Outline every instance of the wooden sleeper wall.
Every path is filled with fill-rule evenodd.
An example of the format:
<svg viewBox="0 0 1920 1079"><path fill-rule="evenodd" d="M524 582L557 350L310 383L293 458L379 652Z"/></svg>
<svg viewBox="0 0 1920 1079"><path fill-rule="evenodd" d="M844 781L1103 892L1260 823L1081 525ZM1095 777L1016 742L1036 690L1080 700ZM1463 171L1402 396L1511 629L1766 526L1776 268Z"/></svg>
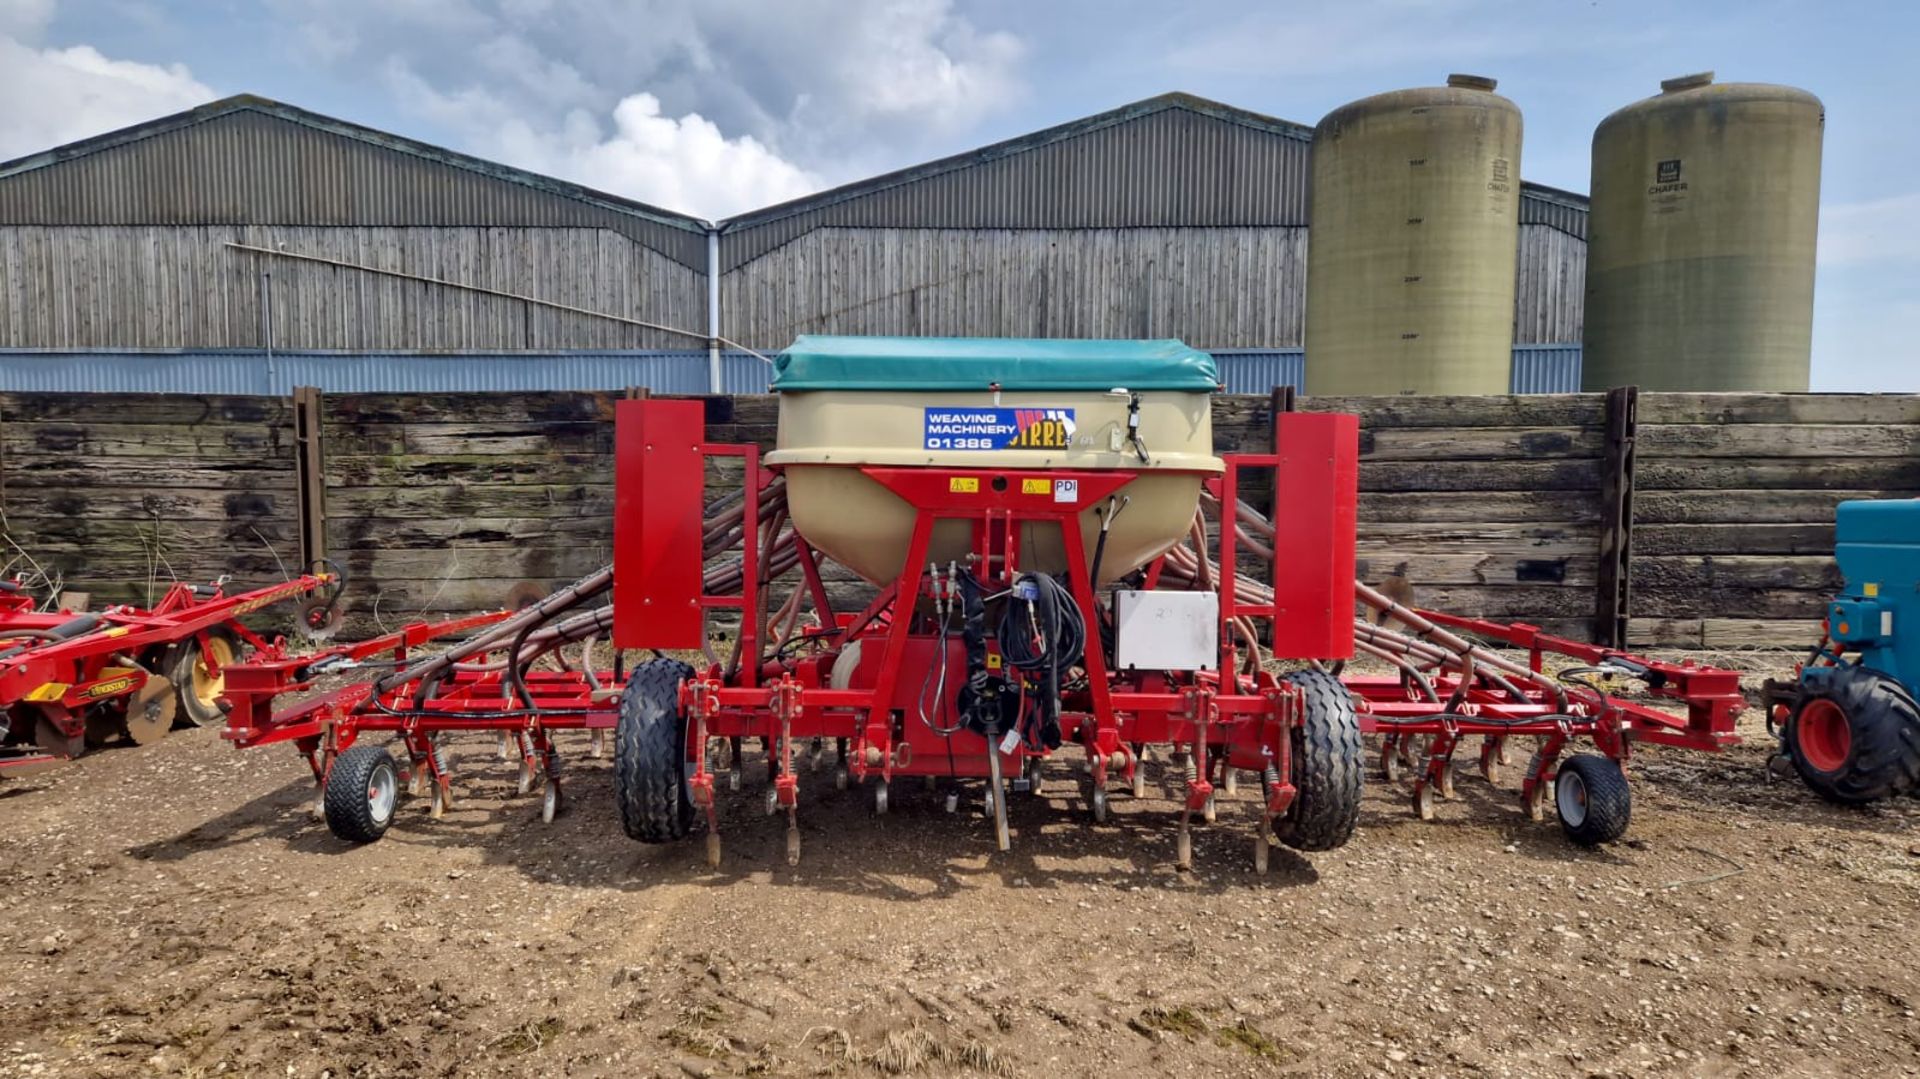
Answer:
<svg viewBox="0 0 1920 1079"><path fill-rule="evenodd" d="M551 589L609 560L614 393L445 395L325 395L322 414L327 547L352 575L351 607L383 624L495 606L521 581ZM1840 583L1831 563L1833 507L1844 498L1920 496L1920 396L1640 394L1630 637L1633 643L1699 647L1810 643L1826 596ZM0 498L8 540L100 602L145 601L150 578L204 580L230 572L242 586L266 583L299 569L299 535L291 408L280 398L0 394ZM1468 614L1527 621L1577 637L1594 631L1604 408L1602 394L1480 397L1300 398L1298 408L1362 415L1359 567L1368 581L1402 570L1416 585L1419 603ZM706 398L710 438L772 446L776 409L773 397ZM1272 412L1266 396L1219 396L1213 405L1219 449L1268 451ZM725 460L708 476L712 494L739 482L738 463ZM1263 480L1253 476L1246 492L1264 507Z"/></svg>

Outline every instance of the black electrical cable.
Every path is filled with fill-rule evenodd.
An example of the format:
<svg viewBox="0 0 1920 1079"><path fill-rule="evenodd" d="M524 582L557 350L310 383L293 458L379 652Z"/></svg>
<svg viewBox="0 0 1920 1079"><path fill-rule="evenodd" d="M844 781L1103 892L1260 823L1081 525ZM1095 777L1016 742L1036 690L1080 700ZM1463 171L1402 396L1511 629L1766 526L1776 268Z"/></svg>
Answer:
<svg viewBox="0 0 1920 1079"><path fill-rule="evenodd" d="M1001 615L997 634L1006 663L1016 670L1039 675L1042 693L1037 705L1041 716L1041 743L1050 749L1059 746L1060 687L1063 675L1083 658L1086 636L1084 616L1068 589L1056 577L1030 572L1017 576Z"/></svg>

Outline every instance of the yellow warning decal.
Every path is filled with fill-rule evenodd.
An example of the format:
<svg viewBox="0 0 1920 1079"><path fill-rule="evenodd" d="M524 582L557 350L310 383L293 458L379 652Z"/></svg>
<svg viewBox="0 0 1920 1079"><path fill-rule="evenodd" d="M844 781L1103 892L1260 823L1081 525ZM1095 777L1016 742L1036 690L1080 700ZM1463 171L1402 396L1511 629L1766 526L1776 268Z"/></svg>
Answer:
<svg viewBox="0 0 1920 1079"><path fill-rule="evenodd" d="M23 699L32 702L38 702L59 701L71 686L64 683L51 682L42 685L27 693Z"/></svg>
<svg viewBox="0 0 1920 1079"><path fill-rule="evenodd" d="M989 652L986 657L986 667L990 670L997 670L1001 669L1002 663L1002 659L999 653Z"/></svg>
<svg viewBox="0 0 1920 1079"><path fill-rule="evenodd" d="M1022 480L1022 493L1030 495L1046 495L1052 493L1053 485L1051 479L1036 479L1031 478Z"/></svg>
<svg viewBox="0 0 1920 1079"><path fill-rule="evenodd" d="M977 494L979 490L979 479L975 477L951 477L950 482L950 493L962 493Z"/></svg>
<svg viewBox="0 0 1920 1079"><path fill-rule="evenodd" d="M1864 596L1868 598L1878 597L1879 592L1879 585L1875 582L1868 582L1863 585Z"/></svg>

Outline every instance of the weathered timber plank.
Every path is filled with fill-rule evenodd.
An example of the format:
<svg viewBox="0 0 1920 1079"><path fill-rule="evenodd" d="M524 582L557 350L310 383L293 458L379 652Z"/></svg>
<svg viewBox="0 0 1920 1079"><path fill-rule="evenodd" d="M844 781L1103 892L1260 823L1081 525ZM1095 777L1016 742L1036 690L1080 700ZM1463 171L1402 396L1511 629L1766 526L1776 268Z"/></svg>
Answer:
<svg viewBox="0 0 1920 1079"><path fill-rule="evenodd" d="M1403 576L1418 586L1461 585L1551 585L1580 586L1589 590L1596 580L1595 560L1590 549L1578 555L1516 557L1510 554L1483 553L1479 554L1436 553L1418 549L1385 550L1363 548L1356 556L1356 575L1363 580L1376 580L1391 574Z"/></svg>
<svg viewBox="0 0 1920 1079"><path fill-rule="evenodd" d="M376 457L329 454L323 467L329 489L374 486L412 486L462 483L543 485L581 483L610 483L613 478L613 460L606 455L558 453L492 455L414 454Z"/></svg>
<svg viewBox="0 0 1920 1079"><path fill-rule="evenodd" d="M1720 489L1864 490L1906 490L1920 493L1920 457L1903 459L1890 457L1764 458L1736 459L1721 457L1675 457L1644 454L1637 461L1636 485L1639 493L1654 490L1714 491Z"/></svg>
<svg viewBox="0 0 1920 1079"><path fill-rule="evenodd" d="M1686 393L1666 392L1640 394L1642 424L1920 424L1920 394L1864 394Z"/></svg>
<svg viewBox="0 0 1920 1079"><path fill-rule="evenodd" d="M610 518L613 505L612 483L591 484L507 485L477 484L410 487L345 487L329 490L329 543L334 542L342 519L361 515L391 518L483 518L540 514L569 514Z"/></svg>
<svg viewBox="0 0 1920 1079"><path fill-rule="evenodd" d="M28 489L23 498L10 491L7 506L7 518L16 525L58 519L74 519L100 521L143 521L159 517L171 520L245 518L256 520L271 518L293 522L292 501L294 494L291 484L277 481L273 489L234 492L215 489L159 488L143 484L137 492L123 492L126 497L102 499L88 496L83 489L68 490L54 485ZM12 487L11 474L6 485Z"/></svg>
<svg viewBox="0 0 1920 1079"><path fill-rule="evenodd" d="M9 462L79 455L98 457L228 460L254 465L291 454L292 432L289 426L206 424L138 424L114 422L34 422L8 421L5 425L5 452Z"/></svg>
<svg viewBox="0 0 1920 1079"><path fill-rule="evenodd" d="M1360 526L1359 542L1361 547L1412 546L1434 553L1492 551L1524 555L1531 552L1593 556L1594 527L1536 523L1500 524L1474 522L1426 523L1363 521Z"/></svg>
<svg viewBox="0 0 1920 1079"><path fill-rule="evenodd" d="M1540 523L1590 526L1598 523L1600 517L1595 492L1582 490L1560 491L1419 491L1363 492L1360 496L1358 510L1361 522L1412 522L1510 524Z"/></svg>
<svg viewBox="0 0 1920 1079"><path fill-rule="evenodd" d="M437 580L447 575L455 578L574 579L607 564L612 558L611 543L560 547L524 547L514 546L458 547L438 549L333 549L333 557L343 562L352 578L374 581L409 580Z"/></svg>
<svg viewBox="0 0 1920 1079"><path fill-rule="evenodd" d="M125 458L93 458L81 456L19 460L7 456L7 485L10 507L19 493L39 491L63 497L134 501L153 488L273 492L291 493L294 478L290 460L285 467L266 468L254 463L227 463L216 460L198 462L191 467L170 461L150 467L132 467Z"/></svg>
<svg viewBox="0 0 1920 1079"><path fill-rule="evenodd" d="M1644 458L1699 457L1753 458L1910 457L1920 452L1920 425L1800 424L1640 424L1638 450Z"/></svg>
<svg viewBox="0 0 1920 1079"><path fill-rule="evenodd" d="M551 516L488 517L448 519L390 518L359 516L338 523L332 531L345 549L426 549L528 544L554 546L594 542L611 543L611 517L583 517L565 513Z"/></svg>
<svg viewBox="0 0 1920 1079"><path fill-rule="evenodd" d="M1641 617L1666 618L1742 617L1758 619L1820 619L1831 590L1807 590L1721 585L1708 588L1648 589L1636 591L1636 609Z"/></svg>
<svg viewBox="0 0 1920 1079"><path fill-rule="evenodd" d="M457 423L374 424L370 423L336 423L324 429L329 456L412 455L443 454L454 455L514 454L556 452L611 455L613 443L613 424L599 421L537 423L504 421L492 424Z"/></svg>
<svg viewBox="0 0 1920 1079"><path fill-rule="evenodd" d="M1362 417L1363 425L1374 428L1401 427L1464 427L1487 426L1528 427L1561 427L1598 426L1602 419L1602 394L1547 395L1421 396L1417 395L1344 397L1336 396L1301 396L1295 405L1298 411L1323 412L1352 412Z"/></svg>
<svg viewBox="0 0 1920 1079"><path fill-rule="evenodd" d="M1368 461L1415 460L1451 462L1477 460L1533 460L1597 457L1602 449L1603 433L1597 429L1567 428L1510 428L1506 427L1460 428L1423 427L1419 428L1364 430L1361 436L1361 457Z"/></svg>
<svg viewBox="0 0 1920 1079"><path fill-rule="evenodd" d="M573 422L612 422L619 392L568 391L564 392L429 394L328 394L324 401L323 421L326 425L361 423L400 424L420 423Z"/></svg>
<svg viewBox="0 0 1920 1079"><path fill-rule="evenodd" d="M1684 555L1645 555L1635 560L1636 589L1644 587L1650 592L1701 591L1730 587L1824 591L1835 590L1844 584L1830 555L1732 555L1688 554Z"/></svg>
<svg viewBox="0 0 1920 1079"><path fill-rule="evenodd" d="M1788 524L1751 523L1741 524L1638 524L1633 537L1638 556L1687 555L1819 555L1832 553L1835 539L1833 524Z"/></svg>
<svg viewBox="0 0 1920 1079"><path fill-rule="evenodd" d="M123 424L155 424L160 425L223 424L280 427L291 425L289 401L280 397L141 394L74 394L0 393L0 421L84 423L106 421Z"/></svg>
<svg viewBox="0 0 1920 1079"><path fill-rule="evenodd" d="M1581 626L1590 626L1592 611L1592 591L1590 587L1567 587L1556 585L1440 585L1424 588L1416 584L1415 602L1421 606L1469 616L1536 622L1548 618L1578 620Z"/></svg>
<svg viewBox="0 0 1920 1079"><path fill-rule="evenodd" d="M1629 621L1629 647L1738 650L1789 649L1803 653L1811 649L1819 634L1818 621L1802 619L1673 618L1637 618Z"/></svg>
<svg viewBox="0 0 1920 1079"><path fill-rule="evenodd" d="M1836 506L1842 501L1908 498L1920 492L1909 490L1727 490L1640 491L1636 504L1636 520L1644 524L1719 523L1770 523L1833 524Z"/></svg>
<svg viewBox="0 0 1920 1079"><path fill-rule="evenodd" d="M1598 460L1576 460L1472 462L1398 461L1362 462L1359 483L1361 492L1408 491L1512 491L1517 489L1541 491L1595 491L1599 480Z"/></svg>

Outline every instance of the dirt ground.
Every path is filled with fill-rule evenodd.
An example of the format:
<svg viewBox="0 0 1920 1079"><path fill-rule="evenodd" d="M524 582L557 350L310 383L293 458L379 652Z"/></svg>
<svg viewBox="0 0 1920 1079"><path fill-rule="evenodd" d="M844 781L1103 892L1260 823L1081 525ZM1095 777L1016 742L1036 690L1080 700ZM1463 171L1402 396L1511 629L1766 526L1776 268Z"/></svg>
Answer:
<svg viewBox="0 0 1920 1079"><path fill-rule="evenodd" d="M1857 811L1824 806L1795 781L1764 780L1765 734L1750 712L1747 747L1720 757L1649 749L1637 757L1634 818L1627 842L1588 852L1520 813L1516 793L1468 776L1430 824L1412 816L1403 790L1371 778L1360 832L1343 851L1306 857L1278 850L1269 876L1251 872L1250 784L1197 836L1193 874L1173 869L1173 803L1157 790L1141 803L1116 794L1110 823L1091 824L1075 770L1055 764L1046 796L1015 801L1015 851L999 856L978 810L949 818L938 795L897 783L889 814L875 817L868 791L835 792L826 769L803 777L803 863L786 867L782 825L759 814L762 767L750 760L746 789L725 799L726 861L709 871L699 841L653 849L625 840L613 813L608 762L571 753L568 812L547 826L485 737L456 744L460 804L437 822L413 799L382 842L351 848L310 817L306 767L284 748L236 752L210 731L181 731L155 747L105 749L43 776L0 784L0 1076L219 1074L294 1076L883 1074L1920 1075L1920 799Z"/></svg>

